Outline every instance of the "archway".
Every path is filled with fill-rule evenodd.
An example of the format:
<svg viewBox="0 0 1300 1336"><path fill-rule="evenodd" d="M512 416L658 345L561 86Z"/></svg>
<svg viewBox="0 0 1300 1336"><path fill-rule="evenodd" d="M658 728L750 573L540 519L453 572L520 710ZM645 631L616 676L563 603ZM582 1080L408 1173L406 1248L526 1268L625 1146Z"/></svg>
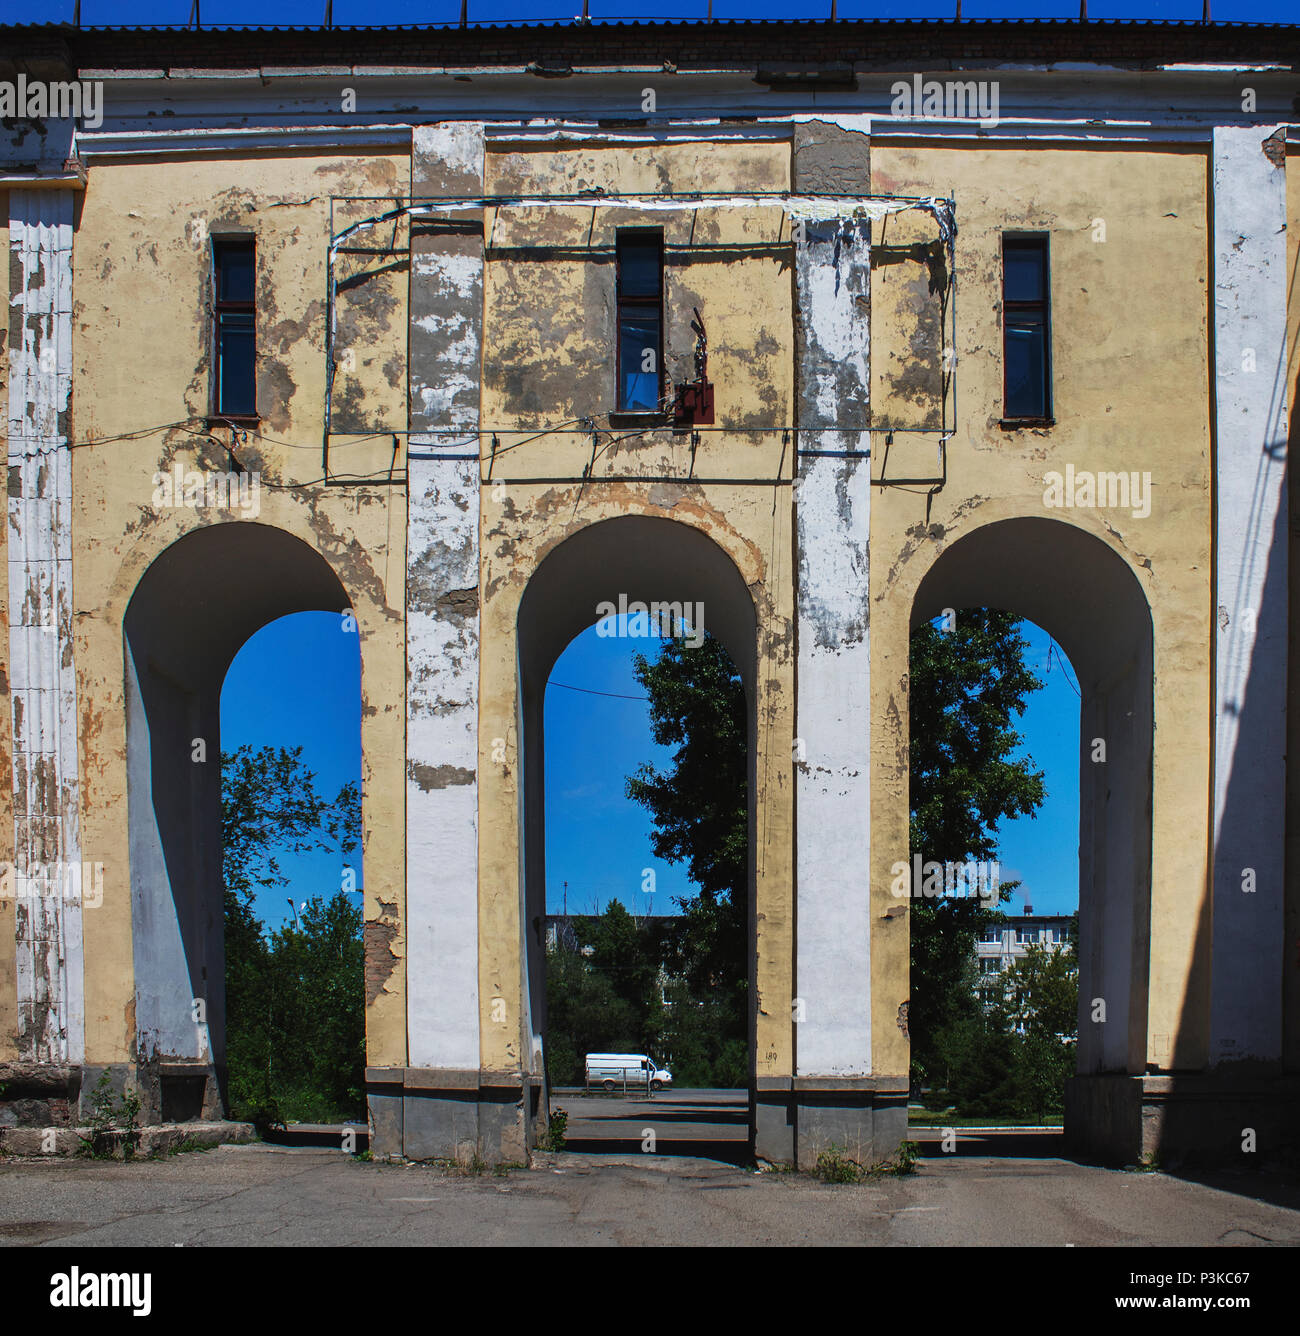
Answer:
<svg viewBox="0 0 1300 1336"><path fill-rule="evenodd" d="M912 607L912 627L952 609L994 607L1029 619L1057 639L1075 669L1080 689L1079 983L1080 993L1077 1077L1114 1073L1140 1074L1145 1070L1150 952L1151 832L1153 726L1153 628L1146 596L1128 563L1103 541L1068 523L1039 517L996 521L961 536L945 547L918 587ZM1105 1022L1094 1019L1094 998L1105 1002ZM1066 1130L1071 1131L1071 1097L1067 1087Z"/></svg>
<svg viewBox="0 0 1300 1336"><path fill-rule="evenodd" d="M540 563L521 599L517 620L521 742L523 755L521 878L522 895L524 1032L535 1076L545 1078L546 970L544 925L546 912L544 711L546 686L556 660L573 639L603 618L602 605L688 605L703 614L692 621L718 639L741 675L746 694L749 831L747 868L748 962L752 982L755 956L755 797L757 621L753 601L738 570L725 552L704 533L680 522L657 517L627 516L595 523L561 543ZM755 991L751 981L749 1031L752 1139Z"/></svg>
<svg viewBox="0 0 1300 1336"><path fill-rule="evenodd" d="M165 1121L174 1116L222 1117L224 1100L225 1026L219 694L226 672L239 649L258 630L281 617L300 611L342 612L350 601L333 569L317 551L289 533L257 523L230 522L194 530L158 556L140 579L124 616L129 839L135 991L135 1038L139 1077L148 1116Z"/></svg>

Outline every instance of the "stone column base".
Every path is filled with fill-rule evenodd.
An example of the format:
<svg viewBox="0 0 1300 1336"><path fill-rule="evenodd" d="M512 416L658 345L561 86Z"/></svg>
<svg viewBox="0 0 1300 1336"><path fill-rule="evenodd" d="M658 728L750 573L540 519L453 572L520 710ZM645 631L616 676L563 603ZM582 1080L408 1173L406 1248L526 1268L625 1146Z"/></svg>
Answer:
<svg viewBox="0 0 1300 1336"><path fill-rule="evenodd" d="M49 1126L71 1126L80 1120L78 1104L83 1078L82 1068L76 1064L44 1063L33 1061L9 1061L0 1063L0 1126L11 1127L43 1128Z"/></svg>
<svg viewBox="0 0 1300 1336"><path fill-rule="evenodd" d="M226 1071L205 1059L158 1058L136 1064L134 1072L142 1101L142 1116L146 1123L169 1123L201 1120L220 1121L226 1117L223 1095ZM117 1087L119 1068L98 1068L87 1065L82 1090L83 1110L101 1071L108 1070L112 1081Z"/></svg>
<svg viewBox="0 0 1300 1336"><path fill-rule="evenodd" d="M1114 1164L1158 1164L1163 1167L1235 1165L1253 1167L1294 1156L1294 1129L1300 1119L1300 1076L1258 1074L1222 1069L1207 1073L1133 1076L1120 1074L1080 1076L1067 1080L1065 1096L1065 1143L1069 1153L1091 1160Z"/></svg>
<svg viewBox="0 0 1300 1336"><path fill-rule="evenodd" d="M526 1163L529 1150L536 1140L541 1101L541 1079L520 1072L494 1072L472 1069L393 1068L366 1068L371 1153L379 1157L396 1156L413 1160L446 1159L466 1163L478 1158L487 1164Z"/></svg>
<svg viewBox="0 0 1300 1336"><path fill-rule="evenodd" d="M887 1076L852 1078L801 1076L797 1077L758 1077L754 1094L754 1146L757 1159L792 1164L802 1170L815 1169L819 1154L833 1148L864 1167L892 1158L907 1135L908 1078Z"/></svg>
<svg viewBox="0 0 1300 1336"><path fill-rule="evenodd" d="M146 1062L68 1064L27 1062L0 1062L0 1125L23 1127L71 1126L90 1121L102 1077L107 1076L106 1091L117 1106L128 1089L133 1087L140 1099L139 1126L197 1121L218 1123L225 1119L221 1090L225 1071L202 1059L151 1060Z"/></svg>

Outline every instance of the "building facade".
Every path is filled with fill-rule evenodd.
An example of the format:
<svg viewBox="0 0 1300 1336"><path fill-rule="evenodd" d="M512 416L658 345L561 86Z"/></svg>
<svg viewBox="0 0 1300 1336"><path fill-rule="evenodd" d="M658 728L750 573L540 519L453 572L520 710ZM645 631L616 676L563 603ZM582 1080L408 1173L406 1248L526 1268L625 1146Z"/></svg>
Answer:
<svg viewBox="0 0 1300 1336"><path fill-rule="evenodd" d="M1059 915L1034 915L1031 906L1027 905L1022 915L1006 914L1001 921L985 929L976 944L976 959L981 978L1000 974L1024 956L1031 945L1055 952L1068 942L1072 917Z"/></svg>
<svg viewBox="0 0 1300 1336"><path fill-rule="evenodd" d="M196 1082L218 1116L224 1057L218 702L225 669L250 634L290 611L331 610L361 643L368 1095L375 1152L521 1160L546 1116L542 698L555 658L609 606L692 607L741 669L749 705L752 1137L760 1157L808 1164L832 1140L863 1160L887 1157L906 1133L909 896L893 885L908 848L908 636L921 620L994 605L1033 619L1066 650L1081 686L1080 1070L1067 1095L1067 1135L1091 1154L1234 1156L1247 1126L1273 1146L1294 1114L1300 1049L1300 914L1288 765L1293 513L1286 486L1287 409L1296 374L1296 29L1181 25L845 23L272 32L0 30L0 83L10 87L0 181L9 488L5 614L0 829L14 832L7 893L0 889L0 1055L8 1103L27 1119L70 1117L101 1074L140 1086L153 1119Z"/></svg>

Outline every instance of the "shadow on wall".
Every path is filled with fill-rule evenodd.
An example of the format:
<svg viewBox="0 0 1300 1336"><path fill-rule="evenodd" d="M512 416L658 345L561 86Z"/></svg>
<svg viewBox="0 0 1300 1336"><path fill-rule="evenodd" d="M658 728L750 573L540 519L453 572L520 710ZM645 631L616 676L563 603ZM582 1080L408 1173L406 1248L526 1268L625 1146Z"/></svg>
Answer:
<svg viewBox="0 0 1300 1336"><path fill-rule="evenodd" d="M136 1002L136 1057L147 1119L161 1119L177 1099L193 1104L195 1080L205 1080L200 1106L205 1117L222 1117L224 1103L225 1003L219 703L222 682L234 656L253 634L276 619L300 611L342 612L350 602L337 576L319 552L289 533L257 523L231 522L198 529L180 538L155 559L138 582L124 618L129 842ZM197 1000L202 1000L207 1024L195 1022Z"/></svg>

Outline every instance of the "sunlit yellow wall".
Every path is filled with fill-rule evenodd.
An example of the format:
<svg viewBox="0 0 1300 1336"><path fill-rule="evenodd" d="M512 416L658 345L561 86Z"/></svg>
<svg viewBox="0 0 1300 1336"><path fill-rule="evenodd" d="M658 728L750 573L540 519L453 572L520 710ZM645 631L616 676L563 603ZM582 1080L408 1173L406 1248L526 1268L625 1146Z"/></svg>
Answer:
<svg viewBox="0 0 1300 1336"><path fill-rule="evenodd" d="M1149 1055L1162 1066L1199 1066L1205 1061L1208 983L1207 818L1210 788L1211 540L1209 353L1207 339L1207 162L1205 149L891 143L877 138L872 151L873 189L886 194L955 194L957 211L957 418L948 452L946 484L927 513L924 489L874 488L871 544L872 738L873 1036L876 1070L905 1072L909 1051L897 1015L909 993L907 916L887 917L891 863L908 857L908 624L917 584L945 545L982 524L1012 516L1052 517L1085 528L1124 558L1145 592L1153 620L1156 670ZM1002 430L1001 234L1013 229L1050 233L1055 427L1039 430ZM1068 463L1089 470L1151 471L1152 513L1141 520L1122 510L1045 510L1043 474ZM901 267L873 275L873 388L901 422L908 407L894 380L907 348L909 299L918 278ZM889 457L892 477L936 475L935 438L899 435ZM905 240L910 222L890 220L893 241Z"/></svg>
<svg viewBox="0 0 1300 1336"><path fill-rule="evenodd" d="M74 452L76 649L78 677L83 858L104 863L104 904L85 915L87 1058L94 1063L127 1060L134 1036L134 992L126 808L123 617L138 580L153 560L178 538L201 524L239 520L153 504L154 475L174 466L228 470L230 434L220 426L208 434L210 331L207 297L208 236L249 229L257 236L258 429L233 443L241 464L262 476L259 524L278 527L310 544L329 561L353 603L361 634L365 903L367 945L379 983L367 1013L369 1061L377 1065L405 1062L404 935L404 491L398 487L321 487L329 196L404 194L410 171L406 154L364 153L333 156L294 154L118 162L92 169L75 241L74 328L75 433L80 443L103 441ZM364 397L400 429L405 423L406 284L404 275L379 295L354 370ZM354 448L341 468L361 474L388 467L392 451L388 439ZM396 357L403 372L392 385Z"/></svg>

